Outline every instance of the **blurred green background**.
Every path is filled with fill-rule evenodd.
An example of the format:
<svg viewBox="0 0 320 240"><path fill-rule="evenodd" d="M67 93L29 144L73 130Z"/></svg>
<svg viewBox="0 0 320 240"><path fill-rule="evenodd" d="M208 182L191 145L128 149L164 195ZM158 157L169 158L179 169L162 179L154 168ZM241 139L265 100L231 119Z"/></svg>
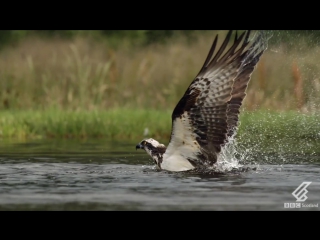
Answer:
<svg viewBox="0 0 320 240"><path fill-rule="evenodd" d="M166 137L170 134L171 122L171 112L203 64L214 38L219 33L220 44L228 31L217 30L64 30L2 30L0 34L0 137L55 136L88 136L135 137L148 127L152 134ZM320 96L319 64L320 56L320 31L315 30L273 31L269 30L270 35L269 46L256 67L249 85L243 107L243 111L248 112L262 111L303 114L317 114L319 110Z"/></svg>

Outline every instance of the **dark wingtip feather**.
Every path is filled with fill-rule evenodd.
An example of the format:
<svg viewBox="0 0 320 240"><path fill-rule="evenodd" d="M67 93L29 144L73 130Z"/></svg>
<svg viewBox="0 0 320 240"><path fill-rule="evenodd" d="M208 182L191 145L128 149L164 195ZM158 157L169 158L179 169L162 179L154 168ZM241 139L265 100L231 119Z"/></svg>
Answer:
<svg viewBox="0 0 320 240"><path fill-rule="evenodd" d="M217 34L213 42L208 54L206 59L202 67L199 72L199 73L203 71L204 67L205 69L208 64L215 50L217 44L218 38L218 34Z"/></svg>
<svg viewBox="0 0 320 240"><path fill-rule="evenodd" d="M225 39L220 48L213 59L212 60L210 64L211 65L215 63L219 58L226 48L230 40L232 32L234 31L230 30L229 31Z"/></svg>
<svg viewBox="0 0 320 240"><path fill-rule="evenodd" d="M235 34L235 38L234 42L236 42L238 38L237 39L238 35L238 33L237 30Z"/></svg>
<svg viewBox="0 0 320 240"><path fill-rule="evenodd" d="M249 43L249 38L251 31L252 30L248 30L246 35L245 38L244 42L247 43Z"/></svg>

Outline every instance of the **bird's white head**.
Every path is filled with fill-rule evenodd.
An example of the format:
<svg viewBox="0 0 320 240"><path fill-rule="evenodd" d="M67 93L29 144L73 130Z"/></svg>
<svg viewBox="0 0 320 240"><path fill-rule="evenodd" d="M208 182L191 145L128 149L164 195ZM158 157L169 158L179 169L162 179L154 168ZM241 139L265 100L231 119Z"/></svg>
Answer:
<svg viewBox="0 0 320 240"><path fill-rule="evenodd" d="M166 146L151 138L147 139L145 139L140 142L140 143L136 145L136 149L144 149L152 158L157 166L161 169L161 166L163 155L164 154L166 150Z"/></svg>

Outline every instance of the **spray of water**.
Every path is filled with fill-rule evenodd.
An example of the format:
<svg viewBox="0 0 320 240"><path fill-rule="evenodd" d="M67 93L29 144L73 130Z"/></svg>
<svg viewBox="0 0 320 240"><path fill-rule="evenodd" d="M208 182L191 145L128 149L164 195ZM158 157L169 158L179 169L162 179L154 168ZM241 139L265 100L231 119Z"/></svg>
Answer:
<svg viewBox="0 0 320 240"><path fill-rule="evenodd" d="M262 170L260 166L269 165L276 165L281 168L285 164L299 164L312 163L318 161L319 157L320 141L320 123L318 120L320 115L312 115L284 113L275 113L267 112L263 114L263 118L253 118L257 121L249 121L243 126L246 130L242 131L241 136L232 136L222 150L218 158L216 170L219 172L228 172L234 170L240 170L248 167Z"/></svg>
<svg viewBox="0 0 320 240"><path fill-rule="evenodd" d="M242 155L238 149L237 144L237 142L235 136L237 134L233 134L235 135L231 136L226 144L222 149L217 161L217 170L222 172L226 172L230 171L234 169L238 169L244 165L240 164L241 156Z"/></svg>

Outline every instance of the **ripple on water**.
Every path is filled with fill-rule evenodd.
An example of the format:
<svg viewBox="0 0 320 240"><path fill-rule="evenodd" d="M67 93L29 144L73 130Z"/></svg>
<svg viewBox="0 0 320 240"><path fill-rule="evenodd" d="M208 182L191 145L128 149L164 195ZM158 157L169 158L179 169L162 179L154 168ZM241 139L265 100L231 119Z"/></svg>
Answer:
<svg viewBox="0 0 320 240"><path fill-rule="evenodd" d="M318 203L320 194L320 165L307 163L305 158L303 164L260 164L248 165L257 169L233 174L217 174L213 175L185 173L173 173L156 170L148 157L143 152L127 151L129 143L124 146L112 147L112 155L108 152L111 147L104 148L105 143L91 144L94 150L71 148L66 151L64 143L48 151L44 146L40 148L41 144L29 145L31 149L25 156L16 148L13 152L8 151L0 155L0 209L21 210L138 210L261 210L283 210L284 202L296 202L291 193L304 181L311 181L312 183L308 188L308 203ZM312 208L306 208L305 210L319 210ZM78 146L74 142L72 146ZM38 150L32 149L35 146Z"/></svg>

